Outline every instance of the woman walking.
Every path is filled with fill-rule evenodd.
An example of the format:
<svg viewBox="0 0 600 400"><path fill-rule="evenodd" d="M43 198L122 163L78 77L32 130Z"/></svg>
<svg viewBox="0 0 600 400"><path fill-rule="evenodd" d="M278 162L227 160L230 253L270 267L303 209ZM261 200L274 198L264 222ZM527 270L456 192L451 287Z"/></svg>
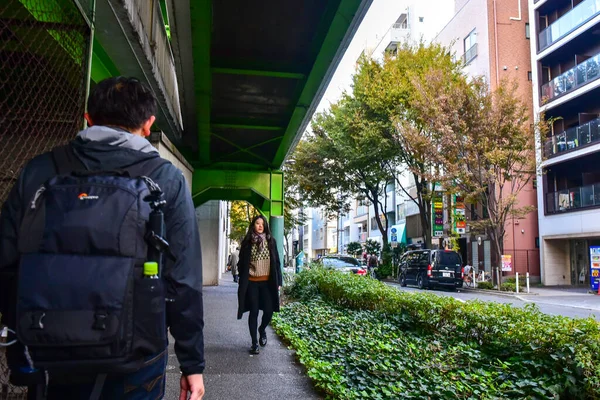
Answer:
<svg viewBox="0 0 600 400"><path fill-rule="evenodd" d="M241 244L238 267L239 278L238 299L238 319L242 318L243 313L250 311L248 323L252 344L250 350L250 354L259 354L259 343L263 348L267 343L266 328L271 320L273 312L279 312L279 290L282 284L282 278L279 255L275 241L272 237L266 218L262 216L257 216L252 220L247 233ZM261 323L257 328L259 309L263 311Z"/></svg>

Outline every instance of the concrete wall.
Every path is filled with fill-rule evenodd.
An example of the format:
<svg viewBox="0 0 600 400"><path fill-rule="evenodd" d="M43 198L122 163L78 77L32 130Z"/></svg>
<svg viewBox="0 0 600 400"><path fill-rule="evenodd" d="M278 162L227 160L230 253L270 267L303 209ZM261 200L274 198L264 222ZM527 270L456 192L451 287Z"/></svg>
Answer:
<svg viewBox="0 0 600 400"><path fill-rule="evenodd" d="M192 185L193 167L188 163L166 136L161 132L151 133L149 140L152 144L158 150L161 157L170 161L174 165L181 170L188 184L188 187L191 193Z"/></svg>
<svg viewBox="0 0 600 400"><path fill-rule="evenodd" d="M464 49L464 40L474 29L476 34L477 52L477 56L466 66L465 71L469 76L484 76L489 84L491 78L490 71L490 30L488 26L488 11L487 0L470 0L465 3L437 36L433 41L449 47L458 59L469 49Z"/></svg>
<svg viewBox="0 0 600 400"><path fill-rule="evenodd" d="M555 240L544 240L542 248L543 249L541 273L542 283L545 285L571 285L570 272L570 259L569 240L557 239Z"/></svg>

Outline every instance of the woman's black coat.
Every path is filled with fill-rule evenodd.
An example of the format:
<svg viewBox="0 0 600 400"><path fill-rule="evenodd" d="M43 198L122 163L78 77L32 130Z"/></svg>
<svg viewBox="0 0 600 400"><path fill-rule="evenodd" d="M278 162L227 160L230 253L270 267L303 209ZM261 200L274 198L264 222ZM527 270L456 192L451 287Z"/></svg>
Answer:
<svg viewBox="0 0 600 400"><path fill-rule="evenodd" d="M250 311L249 307L246 303L246 296L249 280L249 270L251 249L252 243L245 244L243 243L240 250L238 266L239 279L238 296L238 309L237 318L241 319L244 312ZM272 305L273 312L277 312L280 310L279 305L279 287L282 286L282 274L280 264L280 260L275 240L271 238L269 242L270 264L270 273L268 283L270 298ZM261 299L260 308L262 311L264 303L261 303L266 299Z"/></svg>

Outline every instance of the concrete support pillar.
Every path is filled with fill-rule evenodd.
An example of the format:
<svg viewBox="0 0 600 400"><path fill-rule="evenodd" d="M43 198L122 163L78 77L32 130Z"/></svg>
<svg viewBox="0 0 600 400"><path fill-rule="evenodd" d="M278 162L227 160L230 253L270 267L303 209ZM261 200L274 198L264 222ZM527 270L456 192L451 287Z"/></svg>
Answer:
<svg viewBox="0 0 600 400"><path fill-rule="evenodd" d="M284 248L283 249L284 242L283 244L284 238L284 220L283 216L270 216L270 226L273 237L276 241L279 255L281 261L280 268L283 268Z"/></svg>
<svg viewBox="0 0 600 400"><path fill-rule="evenodd" d="M220 234L219 233L220 218L219 211L219 201L214 200L205 203L196 209L196 214L198 222L202 254L203 282L203 286L214 286L218 285L219 277Z"/></svg>

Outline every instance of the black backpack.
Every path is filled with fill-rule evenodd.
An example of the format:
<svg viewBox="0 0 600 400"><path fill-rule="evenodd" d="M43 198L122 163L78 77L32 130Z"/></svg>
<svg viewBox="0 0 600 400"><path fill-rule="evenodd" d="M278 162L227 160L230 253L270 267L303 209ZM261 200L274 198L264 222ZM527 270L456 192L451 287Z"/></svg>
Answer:
<svg viewBox="0 0 600 400"><path fill-rule="evenodd" d="M18 272L18 289L16 331L19 341L24 345L34 368L49 371L75 371L79 374L131 373L143 366L146 357L164 352L167 344L165 291L162 279L144 279L142 269L149 255L161 254L148 246L149 220L152 212L148 197L161 189L146 176L168 161L154 157L118 171L86 171L69 146L54 149L53 155L59 174L48 180L36 193L25 210L18 238L20 261Z"/></svg>

